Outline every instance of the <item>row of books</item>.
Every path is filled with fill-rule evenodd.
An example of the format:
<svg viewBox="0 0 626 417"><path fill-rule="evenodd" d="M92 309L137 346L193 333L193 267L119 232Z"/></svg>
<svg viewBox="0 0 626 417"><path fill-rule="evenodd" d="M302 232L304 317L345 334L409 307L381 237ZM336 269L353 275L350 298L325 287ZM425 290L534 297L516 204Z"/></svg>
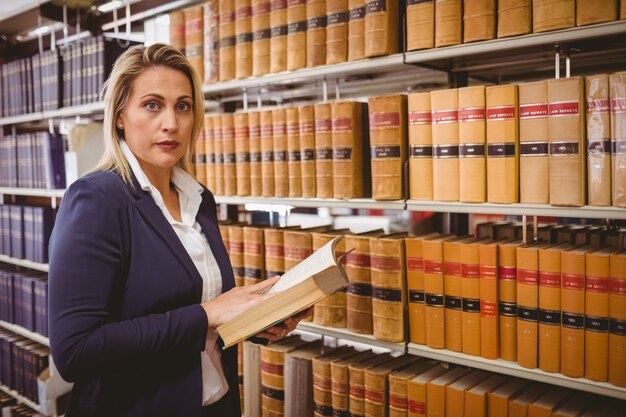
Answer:
<svg viewBox="0 0 626 417"><path fill-rule="evenodd" d="M48 368L49 362L49 349L43 345L4 329L0 329L0 362L2 365L0 368L0 384L4 385L36 403L39 403L39 399L37 378L42 372Z"/></svg>
<svg viewBox="0 0 626 417"><path fill-rule="evenodd" d="M18 405L12 397L8 396L0 396L0 411L5 415L9 417L44 417L43 415L35 411L29 407L23 404Z"/></svg>
<svg viewBox="0 0 626 417"><path fill-rule="evenodd" d="M444 364L440 362L409 355L394 357L389 354L376 354L369 350L361 351L345 346L334 349L322 346L319 341L306 342L295 335L281 341L263 346L244 341L243 350L244 411L245 417L276 416L341 416L345 415L375 417L387 415L391 417L446 416L462 417L543 416L624 416L624 402L567 389L470 368Z"/></svg>
<svg viewBox="0 0 626 417"><path fill-rule="evenodd" d="M547 204L567 206L597 205L626 207L626 112L626 72L616 74L566 78L515 85L479 86L404 95L370 97L367 104L345 101L206 116L204 131L197 142L195 162L197 179L218 195L337 198L346 199L368 196L380 200L403 199L408 195L411 199L444 201ZM407 179L404 170L407 159L409 167Z"/></svg>
<svg viewBox="0 0 626 417"><path fill-rule="evenodd" d="M45 189L65 189L66 183L64 153L64 141L62 135L56 133L52 134L46 131L15 134L5 134L0 128L0 187L38 188Z"/></svg>
<svg viewBox="0 0 626 417"><path fill-rule="evenodd" d="M28 330L48 337L48 316L47 312L48 290L47 274L40 272L28 271L30 272L19 271L4 264L0 264L0 320L20 326Z"/></svg>
<svg viewBox="0 0 626 417"><path fill-rule="evenodd" d="M33 262L48 263L48 245L54 221L54 210L46 206L37 206L6 204L0 206L0 253L14 258L29 260Z"/></svg>
<svg viewBox="0 0 626 417"><path fill-rule="evenodd" d="M45 51L30 57L19 59L0 66L0 75L2 79L0 86L0 117L14 116L36 112L55 110L61 107L75 106L99 101L100 90L118 56L124 51L114 40L98 35L73 42L54 50Z"/></svg>

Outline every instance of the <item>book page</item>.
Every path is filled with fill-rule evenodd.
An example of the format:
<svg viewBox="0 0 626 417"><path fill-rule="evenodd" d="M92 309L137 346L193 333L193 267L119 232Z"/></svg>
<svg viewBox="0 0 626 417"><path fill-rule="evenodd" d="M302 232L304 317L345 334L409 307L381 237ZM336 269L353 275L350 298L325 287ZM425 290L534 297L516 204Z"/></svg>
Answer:
<svg viewBox="0 0 626 417"><path fill-rule="evenodd" d="M292 287L302 282L308 278L326 269L330 266L336 263L334 252L335 244L343 237L339 236L334 239L323 246L293 268L285 273L281 278L267 293L276 293Z"/></svg>

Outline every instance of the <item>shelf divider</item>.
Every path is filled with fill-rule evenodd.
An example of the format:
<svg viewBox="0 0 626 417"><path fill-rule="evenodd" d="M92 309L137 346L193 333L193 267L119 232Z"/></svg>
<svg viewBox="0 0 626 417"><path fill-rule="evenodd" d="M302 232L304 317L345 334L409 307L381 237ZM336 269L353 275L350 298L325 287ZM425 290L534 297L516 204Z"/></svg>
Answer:
<svg viewBox="0 0 626 417"><path fill-rule="evenodd" d="M28 260L15 258L0 254L0 262L3 262L32 269L37 271L48 272L49 270L49 264L44 264L33 262Z"/></svg>

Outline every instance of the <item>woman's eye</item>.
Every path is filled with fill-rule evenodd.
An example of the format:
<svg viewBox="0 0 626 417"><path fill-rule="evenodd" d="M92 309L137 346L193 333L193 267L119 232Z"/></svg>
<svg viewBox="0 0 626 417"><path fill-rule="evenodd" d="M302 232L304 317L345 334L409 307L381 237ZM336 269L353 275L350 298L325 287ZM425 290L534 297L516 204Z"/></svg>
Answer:
<svg viewBox="0 0 626 417"><path fill-rule="evenodd" d="M148 102L143 106L149 110L157 110L159 107L157 103L153 102Z"/></svg>
<svg viewBox="0 0 626 417"><path fill-rule="evenodd" d="M189 110L190 109L190 105L188 103L182 102L184 103L179 103L177 107L178 107L178 110L183 111Z"/></svg>

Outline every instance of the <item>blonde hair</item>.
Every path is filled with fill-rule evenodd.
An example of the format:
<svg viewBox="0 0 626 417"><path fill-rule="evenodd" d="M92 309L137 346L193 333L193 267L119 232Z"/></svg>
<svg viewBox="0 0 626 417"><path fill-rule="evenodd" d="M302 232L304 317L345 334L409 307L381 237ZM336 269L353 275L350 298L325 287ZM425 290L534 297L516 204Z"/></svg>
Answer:
<svg viewBox="0 0 626 417"><path fill-rule="evenodd" d="M169 45L158 43L146 47L142 45L134 46L125 51L116 61L109 77L104 84L103 89L105 107L103 133L105 151L94 171L116 171L126 183L131 184L131 170L127 161L122 152L119 142L123 137L123 131L117 128L117 120L124 111L128 103L134 80L145 69L156 66L162 66L180 71L186 75L192 85L192 94L194 122L188 148L182 158L177 162L177 166L190 173L191 157L194 153L196 140L203 125L204 111L204 101L200 79L185 56L177 49Z"/></svg>

